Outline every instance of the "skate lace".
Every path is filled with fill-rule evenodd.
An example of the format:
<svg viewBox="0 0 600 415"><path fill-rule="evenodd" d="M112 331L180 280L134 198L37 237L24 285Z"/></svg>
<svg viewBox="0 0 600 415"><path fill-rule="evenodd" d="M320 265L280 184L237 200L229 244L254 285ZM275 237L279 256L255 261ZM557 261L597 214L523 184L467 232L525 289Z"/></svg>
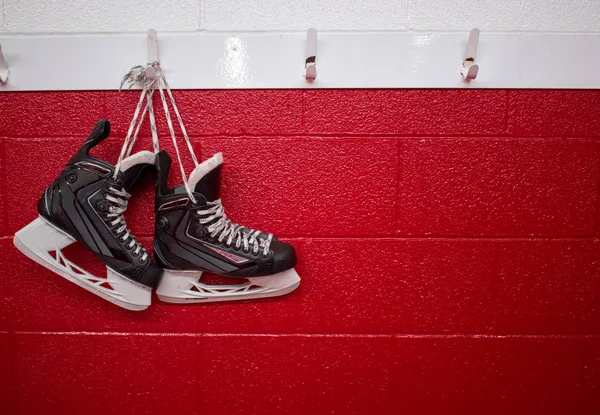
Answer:
<svg viewBox="0 0 600 415"><path fill-rule="evenodd" d="M127 227L125 221L123 214L127 209L128 201L131 196L125 189L119 190L110 186L108 190L114 194L106 193L105 199L112 202L108 209L109 213L105 214L107 218L112 219L109 224L114 227L120 224L122 225L115 230L115 232L122 242L126 242L130 237L131 239L127 247L130 249L134 248L133 253L137 256L142 251L141 261L145 262L148 256L147 252L135 238Z"/></svg>
<svg viewBox="0 0 600 415"><path fill-rule="evenodd" d="M226 215L220 199L218 199L213 202L207 202L209 208L203 210L199 208L196 212L198 216L206 216L198 220L200 224L212 223L207 228L212 238L219 235L218 242L221 243L227 237L226 246L231 246L234 240L236 249L239 249L243 243L244 248L244 252L249 252L249 245L253 246L253 254L257 255L262 246L262 254L265 258L268 254L273 235L269 233L266 239L260 237L261 231L249 229L238 224L232 222Z"/></svg>
<svg viewBox="0 0 600 415"><path fill-rule="evenodd" d="M123 77L119 90L122 90L125 83L128 83L130 88L134 85L140 85L142 89L135 111L126 136L114 171L113 178L116 179L121 168L121 164L124 158L130 155L137 140L141 125L147 113L149 117L154 153L157 154L160 150L159 142L154 111L152 103L153 89L158 81L157 77L148 78L148 71L154 71L151 64L144 66L139 65L131 68L127 74ZM145 99L146 105L141 109ZM143 111L140 117L140 110Z"/></svg>

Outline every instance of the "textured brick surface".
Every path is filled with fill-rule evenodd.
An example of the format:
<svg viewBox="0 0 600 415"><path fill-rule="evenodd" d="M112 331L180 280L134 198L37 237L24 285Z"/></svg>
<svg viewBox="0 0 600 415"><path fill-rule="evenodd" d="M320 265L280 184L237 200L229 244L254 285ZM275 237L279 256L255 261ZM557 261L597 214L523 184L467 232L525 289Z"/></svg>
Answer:
<svg viewBox="0 0 600 415"><path fill-rule="evenodd" d="M12 234L36 217L35 204L43 189L56 177L101 115L112 119L113 135L92 153L115 163L138 95L134 92L0 94L0 178L0 229L5 228L0 244L4 274L0 281L0 398L13 397L19 408L2 405L11 413L114 413L130 410L140 413L258 413L599 413L600 288L598 224L600 220L600 166L596 93L585 91L353 91L309 91L181 91L176 93L197 153L202 160L221 150L225 157L222 197L231 219L279 235L293 243L299 255L300 288L285 297L244 302L200 305L167 305L156 300L144 313L125 311L89 293L26 258L13 246ZM128 224L147 249L151 246L154 186L151 179L135 192L127 214ZM74 245L66 254L92 273L103 274L106 268L90 253ZM160 121L162 146L174 156L164 121ZM137 148L151 148L147 126ZM175 165L170 184L182 182ZM190 159L184 154L187 172L191 171Z"/></svg>
<svg viewBox="0 0 600 415"><path fill-rule="evenodd" d="M398 230L400 234L467 235L549 235L558 236L591 235L594 229L600 162L598 143L594 140L558 139L425 139L403 141L401 155L401 175L398 191Z"/></svg>
<svg viewBox="0 0 600 415"><path fill-rule="evenodd" d="M200 11L199 2L192 0L180 0L170 3L157 0L146 1L136 0L124 4L117 0L110 0L100 3L88 0L75 0L68 4L58 1L38 2L34 0L5 0L5 25L8 32L24 33L57 32L62 33L69 32L73 33L106 32L144 32L150 27L160 31L193 31L197 29Z"/></svg>
<svg viewBox="0 0 600 415"><path fill-rule="evenodd" d="M600 120L596 115L600 110L600 92L595 90L520 90L518 91L509 91L509 111L508 132L513 135L554 136L600 136Z"/></svg>
<svg viewBox="0 0 600 415"><path fill-rule="evenodd" d="M226 0L205 2L202 28L207 30L228 31L271 31L276 30L287 31L306 31L306 28L315 27L321 30L394 30L405 29L408 16L408 1L399 2L392 0L379 0L378 7L373 8L362 2L350 3L338 0L329 0L325 3L317 0L309 0L301 3L291 2L284 5L280 2L276 8L269 0Z"/></svg>
<svg viewBox="0 0 600 415"><path fill-rule="evenodd" d="M0 15L0 27L9 32L28 33L43 31L80 32L100 31L105 32L144 32L149 26L160 30L192 32L198 28L211 31L243 32L254 31L262 32L269 31L304 31L309 27L316 27L320 30L333 31L355 31L410 30L431 32L458 31L467 31L474 27L478 27L485 31L530 33L551 32L578 34L600 32L600 12L593 1L583 0L564 0L548 2L505 0L501 2L490 0L479 1L476 8L467 0L457 0L449 4L442 0L380 0L377 7L368 7L366 2L346 2L338 0L317 1L311 0L304 2L304 7L296 1L279 1L276 8L270 1L205 0L200 2L188 0L162 2L154 0L144 2L135 0L124 5L114 0L108 1L104 9L100 3L89 0L75 0L70 8L58 1L48 1L41 4L32 0L3 0L6 12ZM3 16L6 24L2 27Z"/></svg>
<svg viewBox="0 0 600 415"><path fill-rule="evenodd" d="M596 31L600 29L598 21L600 14L598 9L591 3L585 0L559 1L547 2L543 4L536 2L524 2L517 0L506 0L499 2L492 0L485 0L478 2L478 7L471 7L472 3L467 0L460 0L449 3L442 0L409 0L409 27L414 30L429 31L447 30L452 31L462 30L467 32L476 26L484 31L504 31L533 32L537 31L550 32L575 32Z"/></svg>
<svg viewBox="0 0 600 415"><path fill-rule="evenodd" d="M196 413L198 408L209 413L272 413L276 412L309 413L382 413L387 397L389 338L359 338L253 337L224 337L85 335L55 335L23 334L16 337L17 396L20 410L24 413L41 413L50 406L56 413L121 413L124 408L141 413Z"/></svg>
<svg viewBox="0 0 600 415"><path fill-rule="evenodd" d="M0 239L0 248L3 255L3 265L5 272L5 276L0 279L0 331L7 331L11 329L13 325L14 314L15 306L13 302L14 298L14 290L15 286L14 281L21 277L22 273L17 272L20 262L28 261L25 257L21 257L14 248L12 238L4 237Z"/></svg>
<svg viewBox="0 0 600 415"><path fill-rule="evenodd" d="M529 240L505 242L499 245L497 262L498 277L494 300L490 306L495 309L494 329L503 333L600 333L600 240Z"/></svg>
<svg viewBox="0 0 600 415"><path fill-rule="evenodd" d="M398 338L393 352L395 361L391 377L390 395L394 397L390 403L391 413L466 413L470 414L491 413L503 414L510 413L545 413L560 414L571 413L580 406L582 340L571 339L451 338L444 339L418 338Z"/></svg>
<svg viewBox="0 0 600 415"><path fill-rule="evenodd" d="M6 218L5 204L5 180L0 180L0 237L6 233L5 225L6 227L6 223L5 216ZM4 178L6 177L5 158L6 160L5 154L4 139L0 137L0 177Z"/></svg>
<svg viewBox="0 0 600 415"><path fill-rule="evenodd" d="M506 111L506 91L477 90L313 90L304 92L306 131L310 133L327 134L396 134L400 135L417 134L439 135L444 134L498 134L504 130ZM457 114L469 114L469 116L457 116Z"/></svg>
<svg viewBox="0 0 600 415"><path fill-rule="evenodd" d="M2 123L0 127L0 136L9 137L33 137L37 138L79 136L86 137L98 119L104 115L104 98L102 92L79 92L75 93L63 92L48 93L40 92L23 92L21 93L0 93L0 114L2 114Z"/></svg>
<svg viewBox="0 0 600 415"><path fill-rule="evenodd" d="M11 368L11 345L10 343L12 334L4 332L0 332L0 404L4 413L14 413L14 407L15 401L14 396L14 385L13 374Z"/></svg>
<svg viewBox="0 0 600 415"><path fill-rule="evenodd" d="M589 414L596 414L600 413L600 339L596 338L594 339L586 339L585 344L584 369L583 376L584 391L583 404L583 409L582 413Z"/></svg>
<svg viewBox="0 0 600 415"><path fill-rule="evenodd" d="M1 246L6 255L6 276L1 280L0 329L78 331L95 330L161 332L267 333L482 333L493 332L503 334L599 333L598 299L600 294L598 271L598 242L589 240L555 241L400 240L374 241L313 239L306 241L292 240L301 259L297 269L303 280L299 289L286 297L251 302L205 305L173 306L156 301L145 313L134 313L119 309L72 284L29 260L15 249L10 238L4 238ZM81 266L99 275L105 272L101 263L81 247L67 252L68 257L76 259ZM140 238L144 247L151 248L151 238Z"/></svg>
<svg viewBox="0 0 600 415"><path fill-rule="evenodd" d="M16 379L18 408L24 414L48 413L48 408L52 408L52 413L116 414L126 412L163 414L168 413L194 413L200 404L202 395L202 367L199 360L203 352L200 341L190 337L151 336L67 335L17 334L16 339L14 363L17 373Z"/></svg>
<svg viewBox="0 0 600 415"><path fill-rule="evenodd" d="M303 282L303 322L310 332L394 333L437 332L485 332L490 316L489 304L493 283L490 250L492 244L466 241L431 241L427 240L391 241L359 241L314 240L307 243L303 258L306 277Z"/></svg>
<svg viewBox="0 0 600 415"><path fill-rule="evenodd" d="M223 170L222 199L228 213L233 220L251 227L286 236L331 235L337 236L360 235L382 235L394 233L390 226L394 218L395 180L397 160L396 145L392 140L380 139L359 140L355 139L314 138L310 139L247 140L243 139L207 139L202 141L202 156L204 160L219 151L223 152L225 162Z"/></svg>
<svg viewBox="0 0 600 415"><path fill-rule="evenodd" d="M210 337L205 341L211 357L204 361L206 372L204 409L209 413L226 413L241 414L246 413L269 414L276 413L313 414L377 414L384 413L387 403L390 338L343 337Z"/></svg>
<svg viewBox="0 0 600 415"><path fill-rule="evenodd" d="M176 91L174 95L187 131L191 136L224 134L231 135L249 134L256 135L271 135L294 134L302 132L302 91L296 90L241 90L237 91L217 90L205 90L203 91ZM125 136L139 98L139 92L105 92L108 117L115 126L115 132ZM170 140L169 131L166 127L166 122L158 94L154 104L157 122L164 138ZM149 136L151 131L147 125L142 130L143 134ZM179 127L174 118L177 132Z"/></svg>

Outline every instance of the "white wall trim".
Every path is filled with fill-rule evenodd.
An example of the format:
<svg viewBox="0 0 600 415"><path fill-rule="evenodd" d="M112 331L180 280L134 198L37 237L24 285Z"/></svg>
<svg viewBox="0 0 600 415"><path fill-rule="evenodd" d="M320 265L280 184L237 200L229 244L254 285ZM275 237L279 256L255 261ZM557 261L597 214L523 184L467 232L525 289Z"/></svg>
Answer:
<svg viewBox="0 0 600 415"><path fill-rule="evenodd" d="M480 65L479 77L469 84L461 79L460 70L469 34L384 33L360 32L352 33L320 32L318 36L317 61L318 75L314 84L307 83L303 77L306 34L300 33L159 33L159 46L162 65L172 87L178 89L276 88L543 88L600 89L600 35L546 34L481 34L476 62ZM118 88L121 79L130 67L147 62L145 34L93 35L0 36L0 43L11 72L8 83L0 87L0 91L57 90L113 90Z"/></svg>

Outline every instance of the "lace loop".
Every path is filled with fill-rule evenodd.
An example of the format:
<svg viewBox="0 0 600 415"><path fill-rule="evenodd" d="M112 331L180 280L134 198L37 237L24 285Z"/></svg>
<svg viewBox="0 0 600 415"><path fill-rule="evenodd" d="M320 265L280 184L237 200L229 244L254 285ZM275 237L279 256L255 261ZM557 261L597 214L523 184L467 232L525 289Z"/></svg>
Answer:
<svg viewBox="0 0 600 415"><path fill-rule="evenodd" d="M121 242L125 242L129 239L131 239L127 246L129 249L133 249L133 253L137 256L142 251L142 255L140 259L143 263L147 259L148 254L127 228L123 214L127 208L128 201L131 196L124 188L120 190L113 187L109 187L110 193L105 194L105 199L111 202L106 217L109 222L110 226L115 227L120 224L121 226L115 229L115 234L120 237Z"/></svg>
<svg viewBox="0 0 600 415"><path fill-rule="evenodd" d="M153 89L158 80L157 78L153 79L149 79L147 75L148 66L143 66L139 65L131 68L128 73L124 76L120 85L120 90L127 81L130 87L135 84L142 85L142 90L136 108L120 153L118 161L115 167L113 178L116 179L120 170L121 164L124 158L130 155L136 142L141 125L148 111L152 135L154 154L158 153L160 149L154 112L152 103ZM145 98L146 104L140 118L139 115L140 111L144 102Z"/></svg>
<svg viewBox="0 0 600 415"><path fill-rule="evenodd" d="M252 253L257 256L261 247L264 258L268 255L273 236L272 234L268 234L266 238L261 237L261 231L249 229L232 222L226 215L220 199L213 202L207 202L208 209L197 209L196 214L203 217L199 219L199 224L210 224L206 227L210 233L211 238L215 238L218 234L218 242L221 243L227 238L226 245L231 246L235 238L235 245L238 250L243 243L243 249L245 253L250 252L250 246L252 246Z"/></svg>

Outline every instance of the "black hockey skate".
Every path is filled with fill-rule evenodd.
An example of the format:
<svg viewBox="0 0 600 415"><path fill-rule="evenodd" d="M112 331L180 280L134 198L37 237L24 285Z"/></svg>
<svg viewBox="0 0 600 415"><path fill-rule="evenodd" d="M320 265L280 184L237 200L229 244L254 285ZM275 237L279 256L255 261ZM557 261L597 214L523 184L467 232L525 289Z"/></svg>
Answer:
<svg viewBox="0 0 600 415"><path fill-rule="evenodd" d="M148 171L154 169L155 155L148 151L142 151L120 161L120 171L115 175L115 166L102 160L89 156L88 151L109 136L110 126L108 121L100 120L90 135L59 176L43 193L38 203L39 217L14 235L14 244L28 257L91 292L122 307L133 310L143 310L151 304L151 291L160 281L162 269L152 262L148 254L127 229L123 215L126 209L130 191ZM76 240L92 251L107 267L107 274L105 278L92 275L65 257L62 250Z"/></svg>
<svg viewBox="0 0 600 415"><path fill-rule="evenodd" d="M295 251L292 245L278 240L272 235L249 229L231 222L226 216L219 197L221 168L223 160L221 153L198 165L191 174L188 183L174 188L168 188L167 183L172 159L162 150L157 156L156 227L153 247L156 260L164 269L164 275L156 292L162 301L177 303L207 302L237 300L278 296L291 292L299 285L300 279L294 268L297 260ZM233 285L209 285L199 280L204 271L232 278Z"/></svg>

